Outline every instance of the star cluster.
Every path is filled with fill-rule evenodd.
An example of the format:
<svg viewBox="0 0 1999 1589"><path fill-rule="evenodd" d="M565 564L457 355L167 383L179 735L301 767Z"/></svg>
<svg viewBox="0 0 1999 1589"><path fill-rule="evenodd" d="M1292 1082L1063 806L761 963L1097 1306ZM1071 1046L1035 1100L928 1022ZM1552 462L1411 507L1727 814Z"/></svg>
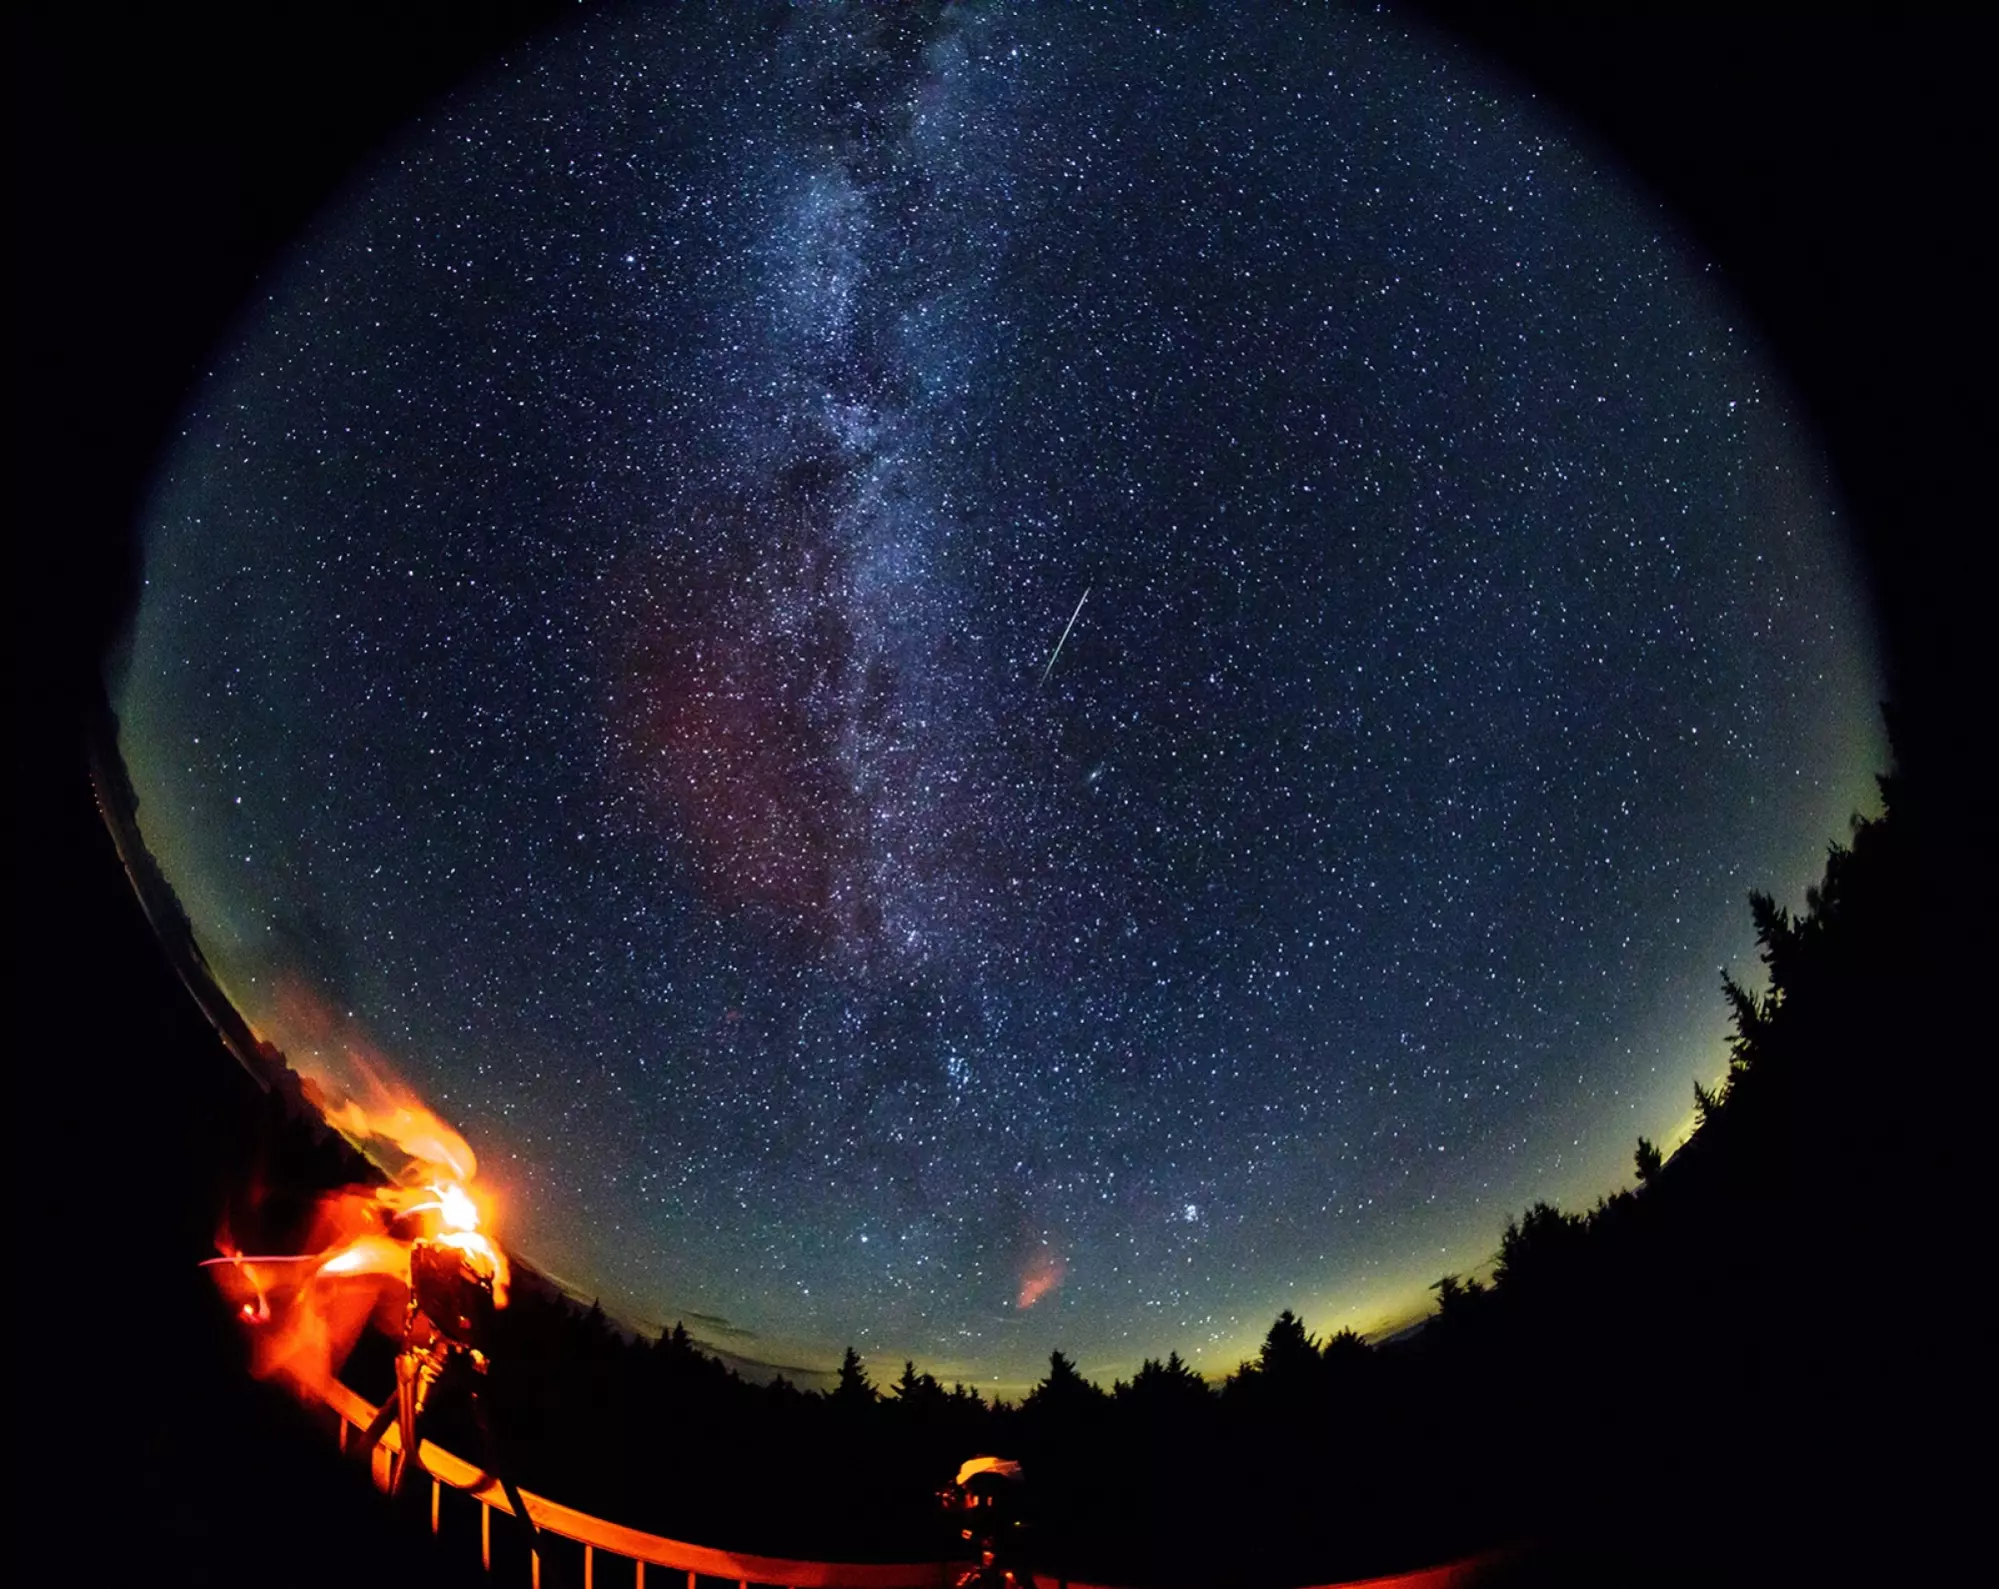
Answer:
<svg viewBox="0 0 1999 1589"><path fill-rule="evenodd" d="M702 1319L707 1338L765 1360L823 1362L846 1344L1016 1383L1060 1345L1104 1375L1175 1348L1223 1365L1286 1304L1366 1328L1414 1307L1429 1279L1478 1264L1510 1207L1614 1185L1637 1133L1669 1136L1720 1035L1714 969L1747 951L1746 889L1801 887L1878 764L1869 648L1818 469L1721 294L1668 230L1539 111L1439 43L1376 20L1248 6L1207 14L1086 4L634 9L526 51L414 132L308 240L208 386L154 495L144 598L118 703L143 826L232 996L303 1067L331 1075L375 1051L481 1146L525 1252L639 1320Z"/></svg>

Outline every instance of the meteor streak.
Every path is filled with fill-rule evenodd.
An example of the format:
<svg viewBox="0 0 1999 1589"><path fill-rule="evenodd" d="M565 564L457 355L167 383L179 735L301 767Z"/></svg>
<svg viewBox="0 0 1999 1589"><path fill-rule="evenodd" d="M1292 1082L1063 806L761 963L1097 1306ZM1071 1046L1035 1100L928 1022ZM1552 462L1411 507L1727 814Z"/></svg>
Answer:
<svg viewBox="0 0 1999 1589"><path fill-rule="evenodd" d="M1059 655L1077 621L1090 592L1090 587L1086 587L1046 664L1037 687L1045 685Z"/></svg>

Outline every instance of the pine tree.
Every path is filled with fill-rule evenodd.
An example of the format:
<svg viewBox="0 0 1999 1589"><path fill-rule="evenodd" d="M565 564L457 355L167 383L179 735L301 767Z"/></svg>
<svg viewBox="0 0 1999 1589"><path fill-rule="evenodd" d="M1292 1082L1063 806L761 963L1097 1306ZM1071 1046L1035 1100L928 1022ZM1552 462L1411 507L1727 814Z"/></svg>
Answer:
<svg viewBox="0 0 1999 1589"><path fill-rule="evenodd" d="M1329 1365L1344 1369L1357 1366L1368 1360L1373 1348L1349 1325L1328 1336L1321 1353L1323 1360Z"/></svg>
<svg viewBox="0 0 1999 1589"><path fill-rule="evenodd" d="M855 1409L873 1406L878 1398L878 1393L866 1374L864 1362L853 1346L846 1347L836 1384L829 1396L833 1406L848 1409Z"/></svg>
<svg viewBox="0 0 1999 1589"><path fill-rule="evenodd" d="M1058 1349L1051 1353L1049 1373L1029 1394L1023 1403L1023 1410L1061 1418L1076 1415L1104 1401L1107 1395L1097 1385L1081 1376L1072 1360Z"/></svg>
<svg viewBox="0 0 1999 1589"><path fill-rule="evenodd" d="M893 1388L897 1406L917 1415L932 1415L947 1403L947 1395L933 1374L916 1372L913 1362L906 1360L903 1372Z"/></svg>
<svg viewBox="0 0 1999 1589"><path fill-rule="evenodd" d="M1257 1367L1260 1375L1275 1389L1294 1391L1312 1383L1320 1360L1319 1345L1309 1334L1302 1320L1286 1307L1273 1323L1259 1349Z"/></svg>
<svg viewBox="0 0 1999 1589"><path fill-rule="evenodd" d="M1500 1253L1494 1271L1494 1284L1502 1288L1561 1283L1572 1273L1587 1223L1583 1216L1568 1214L1543 1201L1536 1201L1518 1221L1510 1217L1502 1234Z"/></svg>

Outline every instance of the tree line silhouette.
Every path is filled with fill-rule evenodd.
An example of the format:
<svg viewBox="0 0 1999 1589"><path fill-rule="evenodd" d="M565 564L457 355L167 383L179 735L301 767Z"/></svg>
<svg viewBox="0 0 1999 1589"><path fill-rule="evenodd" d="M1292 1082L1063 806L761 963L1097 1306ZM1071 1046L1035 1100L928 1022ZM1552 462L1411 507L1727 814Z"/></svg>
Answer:
<svg viewBox="0 0 1999 1589"><path fill-rule="evenodd" d="M1731 1580L1906 1552L1946 1529L1963 1478L1940 1454L1936 1424L1971 1356L1963 1318L1937 1301L1924 1344L1883 1332L1957 1271L1942 1207L1965 1117L1929 1009L1952 948L1925 931L1952 882L1952 849L1905 778L1881 779L1886 811L1834 846L1800 916L1760 893L1749 900L1766 987L1721 982L1731 1036L1728 1073L1714 1088L1695 1083L1696 1129L1670 1159L1641 1137L1634 1152L1635 1185L1577 1213L1539 1202L1505 1223L1490 1280L1441 1276L1435 1313L1418 1331L1378 1344L1280 1313L1255 1356L1212 1385L1173 1352L1104 1389L1058 1350L1040 1382L1016 1404L848 1352L830 1390L751 1382L706 1351L681 1322L648 1341L528 1277L498 1324L490 1398L521 1484L601 1515L678 1538L778 1555L900 1560L952 1554L956 1543L935 1496L965 1456L993 1451L1025 1462L1036 1557L1071 1574L1116 1582L1287 1584L1389 1571L1501 1544L1618 1552L1622 1581ZM293 1100L272 1094L261 1183L303 1189L355 1178L360 1161ZM372 1397L388 1389L388 1345L375 1338L350 1363L349 1383ZM443 1407L435 1437L464 1437Z"/></svg>

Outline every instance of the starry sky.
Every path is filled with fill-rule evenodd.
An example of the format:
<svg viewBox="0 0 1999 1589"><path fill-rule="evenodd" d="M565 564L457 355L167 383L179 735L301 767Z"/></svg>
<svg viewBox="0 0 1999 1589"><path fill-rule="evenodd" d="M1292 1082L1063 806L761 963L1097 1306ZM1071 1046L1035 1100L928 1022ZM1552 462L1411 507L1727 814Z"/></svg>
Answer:
<svg viewBox="0 0 1999 1589"><path fill-rule="evenodd" d="M1001 1387L1032 1380L1055 1346L1105 1380L1170 1349L1225 1370L1287 1305L1320 1329L1406 1320L1440 1273L1475 1269L1527 1200L1585 1201L1626 1181L1635 1136L1672 1139L1723 1058L1717 967L1753 965L1745 892L1797 898L1883 765L1872 641L1823 465L1724 290L1652 204L1538 106L1449 45L1397 22L1276 7L750 5L606 13L518 51L389 149L301 243L201 389L148 507L143 600L113 687L142 826L232 998L303 1069L341 1085L366 1055L467 1131L525 1255L638 1324L671 1322L752 1360L822 1368L844 1347Z"/></svg>

